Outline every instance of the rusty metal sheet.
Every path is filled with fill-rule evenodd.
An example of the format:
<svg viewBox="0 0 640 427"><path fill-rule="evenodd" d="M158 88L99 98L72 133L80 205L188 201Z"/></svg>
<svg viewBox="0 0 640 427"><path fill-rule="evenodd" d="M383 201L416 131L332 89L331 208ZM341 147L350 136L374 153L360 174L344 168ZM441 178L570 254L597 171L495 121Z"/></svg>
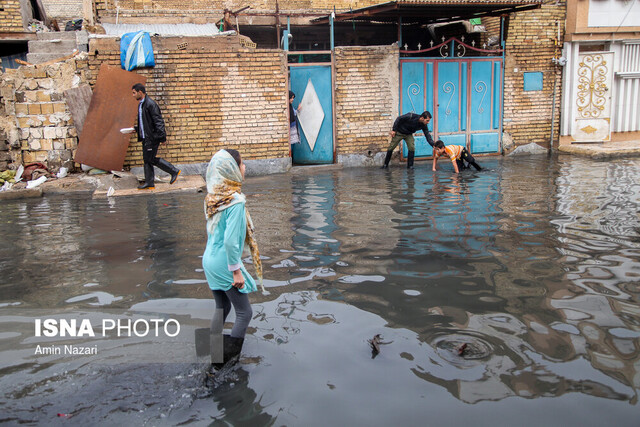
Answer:
<svg viewBox="0 0 640 427"><path fill-rule="evenodd" d="M92 96L92 91L89 85L83 85L76 88L72 88L64 91L64 96L72 116L74 124L77 130L79 136L82 132L83 127Z"/></svg>
<svg viewBox="0 0 640 427"><path fill-rule="evenodd" d="M104 170L122 170L131 134L121 134L120 129L131 127L135 124L137 113L138 103L132 96L131 87L136 83L146 83L146 78L133 72L126 71L118 67L102 64L98 76L91 101L84 124L75 158L76 162Z"/></svg>

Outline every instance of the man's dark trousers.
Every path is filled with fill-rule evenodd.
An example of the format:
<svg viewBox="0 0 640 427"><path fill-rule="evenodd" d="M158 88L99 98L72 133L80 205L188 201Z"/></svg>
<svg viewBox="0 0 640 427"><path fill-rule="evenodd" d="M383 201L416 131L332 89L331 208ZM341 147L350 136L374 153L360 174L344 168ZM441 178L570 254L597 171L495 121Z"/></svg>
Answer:
<svg viewBox="0 0 640 427"><path fill-rule="evenodd" d="M157 152L160 144L154 141L149 138L145 138L143 142L143 157L144 165L145 185L153 186L155 178L154 167L155 166L172 176L174 176L178 171L178 169L170 163L161 158L157 157Z"/></svg>

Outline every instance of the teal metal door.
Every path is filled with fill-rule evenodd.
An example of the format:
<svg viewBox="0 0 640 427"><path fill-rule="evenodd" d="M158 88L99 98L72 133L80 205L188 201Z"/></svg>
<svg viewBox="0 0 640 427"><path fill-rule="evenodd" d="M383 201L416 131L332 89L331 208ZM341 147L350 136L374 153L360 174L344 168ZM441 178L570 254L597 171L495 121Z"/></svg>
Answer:
<svg viewBox="0 0 640 427"><path fill-rule="evenodd" d="M488 58L440 59L401 59L401 114L412 112L419 114L425 110L430 111L434 117L429 125L434 140L441 139L448 145L462 145L468 148L471 153L500 153L502 83L501 78L501 70L502 58ZM426 143L426 139L419 132L416 136L416 157L432 156L432 148ZM403 145L403 156L409 153Z"/></svg>
<svg viewBox="0 0 640 427"><path fill-rule="evenodd" d="M471 62L471 77L468 91L470 92L469 117L470 137L469 141L470 153L490 153L500 151L501 119L501 100L502 96L501 61L493 60Z"/></svg>
<svg viewBox="0 0 640 427"><path fill-rule="evenodd" d="M466 146L466 100L467 96L466 89L466 69L467 63L462 61L444 61L436 63L437 77L437 108L435 112L434 119L437 125L437 136L447 144L460 145Z"/></svg>
<svg viewBox="0 0 640 427"><path fill-rule="evenodd" d="M401 114L412 112L419 114L426 110L433 114L433 79L434 75L433 62L420 61L405 61L401 63L402 69L401 79L402 83L401 106ZM419 132L414 135L415 139L415 157L424 157L432 155L432 147L427 143L426 138L422 132ZM403 143L403 155L405 158L408 154L407 145ZM431 132L433 138L434 121L432 120L428 127Z"/></svg>
<svg viewBox="0 0 640 427"><path fill-rule="evenodd" d="M333 107L331 69L331 65L310 65L306 66L290 66L290 86L295 95L293 106L297 109L301 102L303 107L298 114L297 126L300 137L300 143L291 145L293 164L331 164L334 160L333 121Z"/></svg>

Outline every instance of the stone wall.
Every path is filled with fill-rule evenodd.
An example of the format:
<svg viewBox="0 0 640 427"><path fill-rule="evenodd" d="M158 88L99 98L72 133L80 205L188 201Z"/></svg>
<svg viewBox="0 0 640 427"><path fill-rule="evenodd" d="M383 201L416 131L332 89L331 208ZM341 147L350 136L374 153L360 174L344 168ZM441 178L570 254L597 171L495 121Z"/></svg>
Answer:
<svg viewBox="0 0 640 427"><path fill-rule="evenodd" d="M23 26L23 22L21 12L20 0L5 0L1 3L0 12L0 32L20 32L24 31Z"/></svg>
<svg viewBox="0 0 640 427"><path fill-rule="evenodd" d="M190 37L152 38L156 67L133 70L147 77L147 94L158 103L166 123L167 143L160 146L159 156L175 164L188 164L208 162L215 151L224 148L239 149L246 160L289 158L287 106L287 70L284 52L277 50L251 49L240 46L237 36L222 36L211 38ZM91 39L89 50L89 66L95 79L99 67L104 62L116 66L120 65L119 39ZM142 166L142 151L136 139L132 137L124 166Z"/></svg>
<svg viewBox="0 0 640 427"><path fill-rule="evenodd" d="M399 53L397 46L363 47L340 47L335 50L335 71L336 123L337 151L339 155L362 154L369 156L385 150L389 140L388 134L398 113Z"/></svg>
<svg viewBox="0 0 640 427"><path fill-rule="evenodd" d="M23 66L17 69L10 69L0 76L1 105L4 113L0 121L0 131L4 136L5 144L10 147L8 163L19 164L26 164L34 162L44 162L51 171L56 171L62 166L69 168L73 167L73 157L78 142L76 129L64 98L64 91L86 83L89 78L88 63L80 57L46 66ZM4 170L9 166L0 164L0 169Z"/></svg>
<svg viewBox="0 0 640 427"><path fill-rule="evenodd" d="M558 46L562 45L566 12L565 1L556 3L543 4L541 9L517 13L510 16L506 43L504 99L504 131L516 146L533 142L550 149L552 114L554 125L554 134L553 147L558 145L561 98L562 70L551 61L555 54L559 54ZM543 76L543 90L524 91L524 73L541 72ZM487 28L499 35L499 18L491 18L483 21ZM560 26L560 38L559 45L555 45L558 34L558 22ZM552 112L554 89L556 94L554 112Z"/></svg>

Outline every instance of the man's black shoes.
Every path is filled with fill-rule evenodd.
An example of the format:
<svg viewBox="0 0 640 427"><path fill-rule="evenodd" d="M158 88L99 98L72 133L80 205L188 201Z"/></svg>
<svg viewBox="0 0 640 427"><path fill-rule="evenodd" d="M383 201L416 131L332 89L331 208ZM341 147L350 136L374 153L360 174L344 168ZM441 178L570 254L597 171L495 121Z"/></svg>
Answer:
<svg viewBox="0 0 640 427"><path fill-rule="evenodd" d="M171 175L170 185L171 184L173 184L177 179L181 172L181 170L176 170L178 171Z"/></svg>

